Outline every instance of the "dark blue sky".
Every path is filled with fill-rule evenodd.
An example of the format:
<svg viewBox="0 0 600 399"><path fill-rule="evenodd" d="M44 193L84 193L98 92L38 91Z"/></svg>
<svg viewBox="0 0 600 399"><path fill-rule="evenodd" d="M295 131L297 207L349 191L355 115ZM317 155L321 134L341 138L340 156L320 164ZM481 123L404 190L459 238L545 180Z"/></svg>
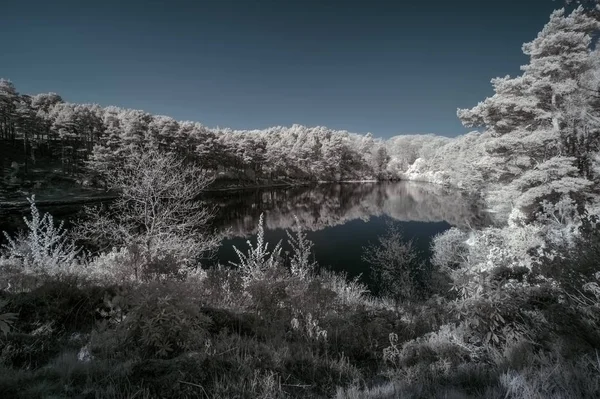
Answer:
<svg viewBox="0 0 600 399"><path fill-rule="evenodd" d="M251 129L290 124L319 125L361 133L372 132L377 138L406 133L435 133L452 136L466 132L456 117L456 107L471 107L492 93L490 78L519 73L519 66L527 61L520 51L521 44L536 37L553 9L562 7L562 1L542 0L397 0L293 0L99 1L4 1L0 9L0 77L11 79L21 93L58 92L67 101L93 103L139 109L214 126Z"/></svg>

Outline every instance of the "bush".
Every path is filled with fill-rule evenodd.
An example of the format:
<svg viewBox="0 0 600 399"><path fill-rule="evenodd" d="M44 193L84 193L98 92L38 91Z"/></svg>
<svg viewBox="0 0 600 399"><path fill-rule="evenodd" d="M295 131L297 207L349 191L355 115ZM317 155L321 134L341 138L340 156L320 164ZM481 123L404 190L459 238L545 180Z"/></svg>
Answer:
<svg viewBox="0 0 600 399"><path fill-rule="evenodd" d="M10 294L10 302L6 305L6 309L19 314L19 318L15 325L21 332L29 333L36 324L53 323L60 327L63 332L73 332L90 331L98 316L96 310L102 305L105 293L114 291L113 287L104 287L92 286L73 278L49 278L45 283L29 292Z"/></svg>
<svg viewBox="0 0 600 399"><path fill-rule="evenodd" d="M117 324L115 332L123 337L122 344L124 352L128 352L130 348L134 348L144 358L152 357L169 358L175 357L186 351L190 351L203 347L207 334L207 330L212 320L201 312L199 304L191 291L184 286L180 285L156 283L152 283L138 289L131 295L128 311L123 321Z"/></svg>
<svg viewBox="0 0 600 399"><path fill-rule="evenodd" d="M433 265L444 270L451 269L455 269L468 262L468 251L467 241L469 237L467 233L455 227L453 227L448 230L435 236L432 241L432 256L431 261Z"/></svg>
<svg viewBox="0 0 600 399"><path fill-rule="evenodd" d="M326 288L336 294L336 299L341 305L353 307L354 308L363 305L367 302L367 295L369 291L366 285L360 282L360 275L351 280L348 279L345 273L339 273L323 270L320 274L319 279L324 288Z"/></svg>
<svg viewBox="0 0 600 399"><path fill-rule="evenodd" d="M56 227L52 216L48 213L40 214L35 204L35 197L27 198L30 204L31 219L23 218L27 227L26 231L14 238L10 237L5 231L4 235L9 243L2 246L3 255L20 261L25 269L32 272L40 272L51 275L67 271L77 263L77 258L81 251L68 236L68 232L63 227L62 222Z"/></svg>
<svg viewBox="0 0 600 399"><path fill-rule="evenodd" d="M299 220L295 216L295 236L290 233L291 232L286 231L288 238L288 242L292 249L292 255L290 259L290 273L294 276L304 279L314 274L317 265L316 262L310 260L313 244L312 242L307 239L306 234L302 231Z"/></svg>
<svg viewBox="0 0 600 399"><path fill-rule="evenodd" d="M281 243L277 244L272 251L268 251L268 244L264 240L264 225L263 214L261 213L259 220L256 245L254 247L249 240L247 241L248 249L247 254L242 253L237 247L233 247L239 259L239 263L230 262L231 264L239 269L242 275L242 279L247 286L251 281L263 278L265 274L268 270L276 268L282 265L281 258Z"/></svg>
<svg viewBox="0 0 600 399"><path fill-rule="evenodd" d="M394 300L396 309L402 301L410 301L422 296L425 267L425 263L421 261L412 241L405 242L399 230L390 225L386 234L379 238L379 244L366 247L364 251L363 260L371 265L373 274L382 294Z"/></svg>

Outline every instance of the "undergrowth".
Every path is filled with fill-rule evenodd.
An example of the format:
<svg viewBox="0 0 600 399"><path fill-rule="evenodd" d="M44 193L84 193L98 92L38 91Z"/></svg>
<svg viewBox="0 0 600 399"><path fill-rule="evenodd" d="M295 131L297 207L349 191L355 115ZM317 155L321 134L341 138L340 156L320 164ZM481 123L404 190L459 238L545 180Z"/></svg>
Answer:
<svg viewBox="0 0 600 399"><path fill-rule="evenodd" d="M364 284L330 272L320 272L310 257L311 245L299 229L290 238L294 240L292 257L282 256L277 245L270 251L260 229L256 244L249 243L249 253L240 253L240 267L215 267L205 270L189 270L169 279L156 274L137 280L86 278L80 266L67 273L22 273L28 264L19 257L4 255L1 262L0 327L0 397L5 398L328 398L573 398L600 397L600 316L593 261L598 258L597 229L590 227L573 250L580 267L570 264L568 256L543 259L532 270L498 267L478 274L480 289L448 291L450 284L460 284L461 280L446 277L443 284L427 286L427 294L410 295L415 281L405 277L396 281L395 292L403 294L389 299L370 296ZM580 278L569 285L562 271L569 266ZM408 247L390 241L381 251L400 247L405 260ZM114 263L109 270L117 272L128 264Z"/></svg>

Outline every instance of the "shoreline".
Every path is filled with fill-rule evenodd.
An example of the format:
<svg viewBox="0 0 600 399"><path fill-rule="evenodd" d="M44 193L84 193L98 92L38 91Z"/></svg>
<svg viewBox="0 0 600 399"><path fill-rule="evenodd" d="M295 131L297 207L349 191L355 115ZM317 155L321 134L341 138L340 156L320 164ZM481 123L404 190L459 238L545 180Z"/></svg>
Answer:
<svg viewBox="0 0 600 399"><path fill-rule="evenodd" d="M220 187L208 188L202 193L214 194L231 192L273 188L273 189L316 186L323 184L350 184L373 183L382 183L406 181L411 181L413 180L399 179L379 180L373 179L353 180L327 181L293 182L277 182L266 184L238 185ZM65 206L95 203L113 200L118 196L103 192L102 194L87 196L83 196L79 198L51 199L46 200L42 199L36 200L36 205L40 207ZM14 200L4 200L0 198L0 214L13 210L17 211L29 207L29 203L24 198L22 201ZM426 183L433 184L430 182L422 182L414 181L417 183Z"/></svg>
<svg viewBox="0 0 600 399"><path fill-rule="evenodd" d="M440 185L430 181L424 181L398 178L385 180L367 179L360 180L358 179L333 181L288 182L277 182L266 184L236 185L221 187L208 188L202 191L207 194L214 194L262 189L274 189L317 186L323 184L357 184L370 183L413 182L419 184L432 184L440 187ZM83 195L78 198L52 199L45 200L43 199L36 200L36 205L42 207L65 206L88 204L114 200L118 196L102 192L92 196L93 190L89 190L88 196ZM22 210L29 207L29 203L24 199L20 201L10 199L6 200L0 199L0 214L13 210L14 211ZM450 188L461 190L456 187L449 187Z"/></svg>
<svg viewBox="0 0 600 399"><path fill-rule="evenodd" d="M214 192L218 192L244 190L268 188L302 187L305 186L315 186L321 184L330 184L363 183L373 183L396 182L402 181L402 179L391 179L385 180L366 179L362 180L350 180L328 181L324 180L303 182L281 182L266 184L255 184L240 186L234 186L215 188L209 188L203 191L209 193Z"/></svg>
<svg viewBox="0 0 600 399"><path fill-rule="evenodd" d="M113 200L118 197L115 195L103 195L103 196L83 198L79 198L58 200L54 199L50 200L36 200L35 203L37 207L68 206L74 205L89 204ZM30 207L29 201L4 201L0 200L0 214L9 211L19 211Z"/></svg>

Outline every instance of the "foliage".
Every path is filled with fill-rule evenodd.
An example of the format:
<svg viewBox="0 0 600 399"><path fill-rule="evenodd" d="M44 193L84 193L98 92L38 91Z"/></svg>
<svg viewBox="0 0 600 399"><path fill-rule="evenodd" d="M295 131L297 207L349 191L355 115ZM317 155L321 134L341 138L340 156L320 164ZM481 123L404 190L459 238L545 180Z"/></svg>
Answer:
<svg viewBox="0 0 600 399"><path fill-rule="evenodd" d="M17 314L15 313L7 312L9 313L0 313L0 330L5 336L10 332L11 328L14 323L16 318L17 318ZM8 302L0 300L0 310L4 308Z"/></svg>
<svg viewBox="0 0 600 399"><path fill-rule="evenodd" d="M134 162L129 162L111 170L107 178L108 186L118 192L119 196L110 206L110 210L87 209L88 220L81 223L78 229L78 235L84 239L90 240L97 245L104 243L106 249L116 245L126 249L133 276L138 279L177 273L182 267L195 265L201 256L205 255L215 248L219 240L217 234L208 234L205 230L212 213L198 201L198 196L212 179L197 167L186 163L182 158L170 153L159 153L155 149L141 151Z"/></svg>
<svg viewBox="0 0 600 399"><path fill-rule="evenodd" d="M303 181L387 178L388 153L383 140L373 138L370 134L362 135L319 127L308 127L297 125L286 127L277 126L263 130L210 129L198 122L178 121L166 116L153 115L140 110L124 109L112 106L102 107L97 105L68 103L55 93L40 94L29 96L18 93L12 82L2 79L0 83L0 139L3 145L13 146L24 154L17 159L25 161L26 177L32 177L28 165L30 155L47 163L59 162L64 173L77 176L88 183L104 185L112 172L136 157L143 151L152 149L162 153L173 152L198 165L204 171L209 171L225 184L252 184L276 181Z"/></svg>
<svg viewBox="0 0 600 399"><path fill-rule="evenodd" d="M355 307L359 305L364 304L368 297L369 291L366 285L360 281L360 275L351 280L350 281L345 273L335 273L325 270L323 270L320 275L321 280L324 287L332 291L336 294L338 300L344 305Z"/></svg>
<svg viewBox="0 0 600 399"><path fill-rule="evenodd" d="M367 262L372 266L372 270L382 294L389 297L395 301L397 307L401 301L412 300L420 295L420 280L423 276L421 274L424 270L424 263L420 261L417 253L414 248L412 240L405 242L399 230L393 226L389 226L386 234L378 239L379 245L371 245L365 248L363 258Z"/></svg>
<svg viewBox="0 0 600 399"><path fill-rule="evenodd" d="M49 213L40 214L35 204L35 197L28 198L30 205L31 219L23 218L27 228L26 232L14 238L10 237L5 231L4 235L9 243L2 247L5 256L16 259L22 262L24 267L50 274L55 274L67 268L77 262L77 258L81 251L75 245L64 228L62 222L56 227L53 218Z"/></svg>
<svg viewBox="0 0 600 399"><path fill-rule="evenodd" d="M280 265L281 259L281 243L277 244L272 251L268 251L268 244L264 240L264 224L263 214L261 214L258 225L258 231L256 239L256 246L253 247L249 240L246 242L249 248L247 254L244 254L234 246L234 249L239 258L239 263L230 262L235 266L239 268L246 284L254 280L262 278L267 271L275 268Z"/></svg>
<svg viewBox="0 0 600 399"><path fill-rule="evenodd" d="M435 236L432 241L432 256L431 261L436 267L447 270L450 269L454 269L468 261L468 253L469 251L467 243L468 235L469 234L455 227L453 227L448 230Z"/></svg>
<svg viewBox="0 0 600 399"><path fill-rule="evenodd" d="M290 271L293 275L303 279L315 272L316 262L310 260L313 243L308 240L305 233L302 231L299 220L295 217L296 226L295 229L295 236L288 231L286 231L288 238L288 243L292 248L292 255L290 261Z"/></svg>
<svg viewBox="0 0 600 399"><path fill-rule="evenodd" d="M175 357L186 351L190 351L204 346L207 329L211 322L210 318L202 314L190 291L181 290L186 286L179 286L176 292L170 284L151 283L151 284L138 290L130 297L129 308L122 322L117 322L118 328L125 335L122 344L125 349L134 347L142 357Z"/></svg>
<svg viewBox="0 0 600 399"><path fill-rule="evenodd" d="M521 76L493 79L495 94L472 109L458 111L465 125L488 129L450 141L428 136L405 139L389 155L375 139L319 128L276 128L258 132L211 131L193 123L181 122L136 111L65 104L56 96L39 96L27 103L8 81L0 81L0 113L26 115L29 104L39 110L48 136L56 133L62 140L98 144L88 167L124 194L120 214L98 220L91 233L109 233L121 246L89 262L90 280L83 279L81 269L35 281L29 290L0 290L6 313L1 314L0 391L12 397L291 397L381 397L487 397L491 398L592 397L600 396L600 314L599 221L589 210L597 209L598 104L597 99L599 54L592 50L592 38L600 28L596 14L577 8L571 15L557 10L537 38L522 47L530 59ZM240 260L232 270L220 266L204 271L179 272L179 265L191 263L192 221L178 217L198 211L192 200L193 178L184 174L197 162L203 170L218 171L220 167L258 177L265 174L336 179L355 174L385 176L385 162L410 176L482 191L489 206L501 212L499 225L468 231L453 228L434 239L433 271L417 260L413 244L392 228L364 253L388 299L369 297L364 284L330 272L317 274L317 264L310 261L312 246L296 221L296 234L287 233L293 252L289 260L282 257L279 243L271 251L264 238L264 218L259 218L257 242L244 254L235 248ZM453 295L424 288L432 276L443 276L453 284ZM52 255L38 257L41 269L64 265ZM14 138L12 117L2 119L2 137ZM153 154L141 170L126 159ZM3 267L0 272L9 276L28 271ZM30 226L54 224L34 215ZM116 167L120 170L113 181L106 172ZM48 248L34 236L35 248ZM82 125L90 132L82 141ZM61 238L63 231L46 229Z"/></svg>
<svg viewBox="0 0 600 399"><path fill-rule="evenodd" d="M512 370L521 370L527 377L519 383L529 392L549 392L541 374L551 371L545 356L556 356L563 372L578 376L581 387L574 387L563 379L553 389L558 393L570 388L584 396L597 390L586 368L594 365L573 359L588 359L596 339L590 325L585 332L578 331L588 317L584 311L572 311L560 304L552 284L535 286L528 269L490 268L479 282L490 284L453 302L439 296L424 300L417 298L392 306L367 296L364 287L332 272L295 275L281 263L275 263L244 284L244 270L221 267L162 281L142 281L119 288L111 287L112 281L46 281L42 287L28 293L1 294L10 296L10 311L18 309L24 316L14 321L20 333L9 332L2 354L4 363L0 387L5 392L17 392L15 383L25 389L14 397L35 397L38 388L45 395L77 395L96 390L110 397L138 392L147 397L191 397L209 394L215 397L330 397L337 391L339 397L367 396L379 392L404 392L409 397L429 396L447 392L476 396L505 397L517 375ZM570 338L576 334L577 342L559 352L551 348L557 337ZM540 343L537 350L518 357L515 348L529 341ZM37 362L28 361L26 353L35 353ZM405 256L406 251L387 252L391 254ZM263 237L260 247L269 249ZM90 355L77 360L78 353ZM447 269L460 270L460 264ZM398 233L387 236L398 240Z"/></svg>

